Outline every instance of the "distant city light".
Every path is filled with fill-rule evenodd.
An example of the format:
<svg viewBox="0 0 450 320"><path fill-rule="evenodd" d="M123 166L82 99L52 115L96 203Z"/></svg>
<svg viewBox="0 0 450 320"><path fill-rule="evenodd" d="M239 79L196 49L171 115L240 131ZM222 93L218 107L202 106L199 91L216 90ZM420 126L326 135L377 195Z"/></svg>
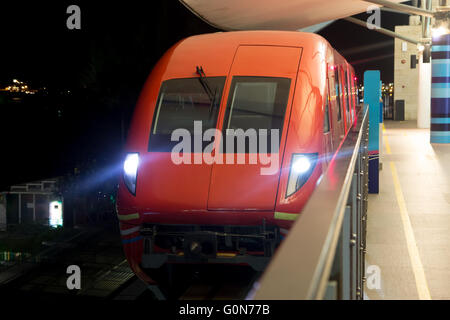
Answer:
<svg viewBox="0 0 450 320"><path fill-rule="evenodd" d="M8 86L3 89L0 89L0 91L19 92L27 94L34 94L38 92L38 90L34 89L30 89L28 85L23 82L18 80L18 79L12 79L13 85Z"/></svg>

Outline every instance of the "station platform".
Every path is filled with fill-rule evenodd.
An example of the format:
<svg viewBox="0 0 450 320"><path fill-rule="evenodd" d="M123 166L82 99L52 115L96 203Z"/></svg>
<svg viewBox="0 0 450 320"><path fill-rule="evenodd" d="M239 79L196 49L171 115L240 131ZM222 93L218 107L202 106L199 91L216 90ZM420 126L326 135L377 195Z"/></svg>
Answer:
<svg viewBox="0 0 450 320"><path fill-rule="evenodd" d="M366 281L365 299L377 300L382 299L450 299L450 145L429 143L429 130L416 128L416 121L386 121L383 130L383 146L381 151L380 194L370 194L368 206L366 270L380 270L380 285L372 286L377 281Z"/></svg>

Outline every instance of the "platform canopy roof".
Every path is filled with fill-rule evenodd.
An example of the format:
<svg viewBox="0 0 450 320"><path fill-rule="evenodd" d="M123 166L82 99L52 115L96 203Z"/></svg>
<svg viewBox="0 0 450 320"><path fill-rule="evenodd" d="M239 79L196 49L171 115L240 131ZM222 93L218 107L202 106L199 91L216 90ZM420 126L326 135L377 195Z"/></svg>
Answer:
<svg viewBox="0 0 450 320"><path fill-rule="evenodd" d="M374 5L369 2L358 0L179 0L194 13L208 23L220 29L227 30L253 30L257 29L270 30L296 30L328 21L334 20L365 12L369 6ZM404 0L390 0L393 2L404 2Z"/></svg>

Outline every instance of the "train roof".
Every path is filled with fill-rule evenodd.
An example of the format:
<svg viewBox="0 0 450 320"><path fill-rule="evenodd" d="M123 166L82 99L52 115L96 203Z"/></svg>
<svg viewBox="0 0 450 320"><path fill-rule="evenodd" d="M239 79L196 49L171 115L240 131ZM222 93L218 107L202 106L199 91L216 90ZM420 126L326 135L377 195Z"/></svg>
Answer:
<svg viewBox="0 0 450 320"><path fill-rule="evenodd" d="M213 45L217 41L223 42L229 45L266 45L289 46L304 46L310 43L317 42L326 44L330 46L327 40L321 36L313 33L293 31L262 31L256 30L254 31L241 31L219 32L192 36L181 41L183 43L188 43L193 42L199 45L206 45L204 46Z"/></svg>
<svg viewBox="0 0 450 320"><path fill-rule="evenodd" d="M345 60L337 51L333 49L327 40L318 34L294 31L234 31L230 32L221 32L192 36L180 41L171 48L161 60L161 64L164 65L164 79L174 78L178 77L182 74L185 76L194 75L192 67L184 72L181 66L186 65L208 65L207 74L211 76L227 74L238 46L243 45L302 47L304 51L310 52L311 56L315 54L320 47L324 50L333 50L335 58L340 64ZM171 63L167 64L170 58Z"/></svg>

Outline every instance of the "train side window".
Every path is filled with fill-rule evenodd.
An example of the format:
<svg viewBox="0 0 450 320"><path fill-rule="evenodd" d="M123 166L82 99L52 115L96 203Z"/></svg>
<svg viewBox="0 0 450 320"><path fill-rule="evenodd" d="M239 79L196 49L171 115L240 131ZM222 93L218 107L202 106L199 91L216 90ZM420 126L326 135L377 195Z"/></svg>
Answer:
<svg viewBox="0 0 450 320"><path fill-rule="evenodd" d="M344 89L346 97L346 107L348 118L350 115L350 97L349 84L348 73L346 69L345 74L345 81L344 83L345 87Z"/></svg>
<svg viewBox="0 0 450 320"><path fill-rule="evenodd" d="M335 85L336 99L338 111L337 117L339 122L342 118L341 105L341 86L339 73L339 69L337 67L335 70Z"/></svg>
<svg viewBox="0 0 450 320"><path fill-rule="evenodd" d="M353 73L350 73L350 91L351 97L350 95L351 107L351 114L352 122L354 121L355 115L355 92L354 87L355 89L354 77L355 77Z"/></svg>
<svg viewBox="0 0 450 320"><path fill-rule="evenodd" d="M329 132L331 128L330 115L330 104L331 106L330 99L330 94L329 79L327 75L326 91L325 98L324 121L324 129L323 127L324 133L325 133Z"/></svg>
<svg viewBox="0 0 450 320"><path fill-rule="evenodd" d="M326 133L330 132L330 125L329 108L329 100L328 93L326 99L325 103L324 118L324 123L323 132Z"/></svg>
<svg viewBox="0 0 450 320"><path fill-rule="evenodd" d="M236 139L235 135L227 130L231 129L234 130L241 129L245 131L253 128L258 134L262 128L267 130L267 138L270 139L271 128L278 130L278 136L280 140L283 127L285 114L289 95L291 79L286 78L264 77L234 76L231 85L224 120L223 130L226 130L223 135L225 143L229 139ZM250 152L247 138L246 140L245 153ZM237 144L235 140L234 146L235 148L234 152L237 153ZM270 149L270 140L268 140L268 149ZM233 152L233 150L226 150L226 152ZM258 148L260 144L258 141Z"/></svg>

